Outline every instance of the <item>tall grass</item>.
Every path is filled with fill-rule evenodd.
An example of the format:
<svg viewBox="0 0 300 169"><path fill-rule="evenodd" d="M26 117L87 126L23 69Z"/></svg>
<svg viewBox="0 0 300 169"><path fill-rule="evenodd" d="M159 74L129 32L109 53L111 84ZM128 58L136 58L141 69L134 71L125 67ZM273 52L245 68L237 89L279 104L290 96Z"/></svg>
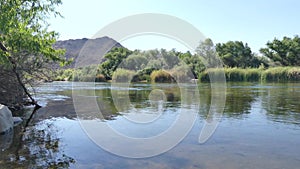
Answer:
<svg viewBox="0 0 300 169"><path fill-rule="evenodd" d="M300 67L274 67L266 69L261 67L262 68L248 68L244 69L240 68L226 68L222 69L214 68L207 69L198 75L198 79L202 82L218 81L218 79L223 79L224 75L227 81L239 82L237 81L246 82L260 81L265 82L289 82L300 81ZM113 79L117 82L128 82L129 80L132 82L138 82L144 80L154 82L165 83L176 82L184 82L190 80L191 76L188 75L185 69L171 70L169 72L165 70L148 70L153 72L149 76L148 72L138 72L136 73L132 71L124 69L119 69L114 72ZM88 81L105 82L106 80L104 75L98 73L97 69L92 67L87 68L71 69L58 70L52 74L52 80L67 81Z"/></svg>
<svg viewBox="0 0 300 169"><path fill-rule="evenodd" d="M226 79L226 81L230 81L237 82L237 81L244 82L260 81L273 82L285 82L296 81L300 81L300 67L274 67L272 68L267 69L261 68L248 68L244 69L240 68L235 68L213 69L208 69L203 72L202 71L199 75L199 80L202 82L208 82L210 81L210 77L216 77L211 75L223 74L224 72Z"/></svg>
<svg viewBox="0 0 300 169"><path fill-rule="evenodd" d="M263 69L251 68L244 69L238 68L225 68L225 76L227 81L259 81L261 76L261 71L263 71Z"/></svg>
<svg viewBox="0 0 300 169"><path fill-rule="evenodd" d="M275 68L270 68L266 70L262 73L262 77L261 77L263 81L272 81L276 82L293 81L300 81L300 67L273 67Z"/></svg>

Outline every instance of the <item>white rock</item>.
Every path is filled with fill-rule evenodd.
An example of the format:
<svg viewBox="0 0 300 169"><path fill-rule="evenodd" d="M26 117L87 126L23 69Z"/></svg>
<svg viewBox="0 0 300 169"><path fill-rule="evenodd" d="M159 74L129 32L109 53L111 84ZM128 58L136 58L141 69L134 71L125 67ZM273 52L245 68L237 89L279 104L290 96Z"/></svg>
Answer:
<svg viewBox="0 0 300 169"><path fill-rule="evenodd" d="M14 124L14 123L11 111L7 108L9 107L0 104L0 133L4 133L12 128L13 128Z"/></svg>

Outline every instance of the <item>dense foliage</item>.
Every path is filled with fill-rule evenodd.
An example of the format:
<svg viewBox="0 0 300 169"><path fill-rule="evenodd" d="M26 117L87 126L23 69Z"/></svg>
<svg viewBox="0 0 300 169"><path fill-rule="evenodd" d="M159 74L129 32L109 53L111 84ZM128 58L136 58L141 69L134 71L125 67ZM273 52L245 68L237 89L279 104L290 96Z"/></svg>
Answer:
<svg viewBox="0 0 300 169"><path fill-rule="evenodd" d="M239 67L243 68L250 67L259 67L261 63L257 57L255 57L247 43L245 45L243 42L239 41L229 41L229 42L221 44L222 43L218 43L216 46L216 50L218 55L222 60L226 66L231 67Z"/></svg>
<svg viewBox="0 0 300 169"><path fill-rule="evenodd" d="M299 36L295 36L294 38L285 37L281 40L279 40L275 38L272 42L268 42L266 45L268 46L265 48L260 49L260 52L265 56L278 63L278 65L287 66L299 66L300 64L300 38Z"/></svg>
<svg viewBox="0 0 300 169"><path fill-rule="evenodd" d="M32 104L36 104L34 100L31 96L26 87L26 85L31 83L34 78L34 80L47 77L47 71L42 71L46 68L46 64L54 61L58 61L64 63L65 59L62 59L63 51L61 50L56 50L52 47L56 39L58 34L52 31L48 31L48 25L46 20L51 14L58 15L60 14L55 11L55 7L61 3L61 0L49 0L45 1L37 0L2 0L0 3L0 9L1 13L0 18L0 68L2 75L9 75L7 80L2 84L0 86L6 89L4 91L7 95L15 95L14 91L10 91L5 88L5 85L17 86L17 87L21 88L20 93L24 92L31 100ZM8 104L9 101L1 100L2 104Z"/></svg>
<svg viewBox="0 0 300 169"><path fill-rule="evenodd" d="M168 51L164 49L157 49L145 51L136 50L132 51L122 47L114 48L105 55L105 61L97 67L92 68L85 68L75 71L76 74L73 80L78 81L84 81L85 78L93 81L95 77L103 77L95 81L102 81L114 79L122 79L125 81L137 82L141 81L154 82L186 82L192 79L201 79L206 81L208 77L207 70L215 70L213 73L221 72L220 65L226 68L225 71L227 80L232 81L258 81L262 79L273 79L278 80L278 78L268 78L274 76L269 73L263 74L259 72L266 72L275 71L274 66L279 65L286 65L299 66L300 48L297 46L300 41L298 35L294 39L288 38L284 38L283 42L277 40L272 43L268 42L266 45L270 47L260 49L263 55L261 56L252 52L251 48L246 44L240 41L229 41L225 43L219 43L215 45L211 39L207 39L199 43L199 45L196 49L195 53L188 52L180 52L173 49ZM298 67L297 70L290 73L282 73L282 76L289 76L283 79L289 80L298 80ZM285 51L280 48L273 47L281 43L285 44ZM68 71L63 74L71 79ZM284 69L278 68L279 72ZM264 71L269 68L270 71Z"/></svg>
<svg viewBox="0 0 300 169"><path fill-rule="evenodd" d="M100 73L104 75L107 79L112 79L112 76L115 70L116 70L123 60L127 58L127 57L133 52L125 48L120 47L118 48L114 48L103 57L106 59L102 64L101 63L99 70L100 68Z"/></svg>

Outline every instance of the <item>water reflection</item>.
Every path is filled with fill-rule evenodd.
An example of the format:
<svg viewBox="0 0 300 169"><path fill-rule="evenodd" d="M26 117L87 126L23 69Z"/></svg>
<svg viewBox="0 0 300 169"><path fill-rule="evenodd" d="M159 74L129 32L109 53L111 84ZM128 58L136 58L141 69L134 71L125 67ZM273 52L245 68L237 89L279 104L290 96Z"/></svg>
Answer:
<svg viewBox="0 0 300 169"><path fill-rule="evenodd" d="M30 126L24 131L24 123L19 126L14 128L14 131L0 137L1 143L1 148L6 147L1 150L0 158L0 162L1 168L68 168L75 160L63 153L64 145L61 144L61 130L57 126L53 125L53 121L49 120L45 120L35 124L34 126Z"/></svg>
<svg viewBox="0 0 300 169"><path fill-rule="evenodd" d="M119 115L133 108L140 109L146 108L152 106L150 102L149 97L153 90L161 90L165 96L165 106L168 107L179 108L183 100L187 102L185 105L191 105L196 103L193 97L194 90L189 90L189 85L185 86L186 88L180 88L175 84L131 84L127 87L117 86L112 86L108 83L77 83L55 82L39 87L38 90L43 93L39 98L45 98L49 97L55 100L65 98L64 102L60 104L55 103L58 108L62 112L53 117L65 116L69 117L72 111L72 119L76 117L74 109L72 105L71 99L65 99L72 97L72 89L76 90L77 94L82 96L89 97L96 100L104 119L109 120L113 119ZM269 120L297 123L299 119L300 106L299 101L300 90L299 83L293 83L281 84L277 83L271 84L243 83L228 83L226 98L226 105L224 113L224 118L245 118L249 114L254 102L258 101L261 106L260 108L265 110L266 113ZM200 108L199 113L200 117L205 118L206 117L211 105L211 93L210 84L201 83L199 84L200 102ZM99 117L99 112L92 112L84 118L91 119ZM117 96L118 100L114 100L112 96L114 92ZM39 117L42 119L46 117Z"/></svg>
<svg viewBox="0 0 300 169"><path fill-rule="evenodd" d="M235 83L228 83L225 109L220 126L211 140L201 147L197 142L197 138L204 120L207 116L211 105L211 93L210 84L199 84L200 102L199 117L195 128L179 146L167 153L150 159L134 160L119 158L97 148L86 136L77 122L77 118L72 99L72 89L77 89L76 93L85 99L89 98L97 101L99 110L104 114L101 118L98 111L85 114L85 120L93 120L97 118L115 127L119 131L133 137L150 137L159 133L169 127L176 118L178 109L184 107L187 112L195 109L196 101L193 96L194 91L190 86L180 89L177 85L161 84L157 85L145 84L131 84L127 92L118 88L111 88L110 83L97 83L92 87L85 83L55 83L39 87L41 93L36 96L44 99L47 106L41 109L35 116L31 124L24 134L22 125L16 127L14 131L4 136L0 136L0 146L2 150L0 156L0 168L77 168L83 166L87 168L95 167L108 168L207 168L259 168L296 168L300 165L299 150L298 144L300 140L300 83L279 84ZM123 119L124 116L130 119L139 118L145 118L147 115L147 119L159 118L152 128L146 125L137 126ZM120 108L116 107L112 94L114 90L118 96ZM130 104L122 100L125 96L129 98ZM162 114L155 114L158 109L164 110ZM28 112L23 118L28 118Z"/></svg>
<svg viewBox="0 0 300 169"><path fill-rule="evenodd" d="M228 88L226 98L226 105L225 109L224 114L226 117L241 118L245 117L245 115L249 114L253 102L256 100L258 95L256 90L254 90L250 88L239 86L232 84L232 86Z"/></svg>
<svg viewBox="0 0 300 169"><path fill-rule="evenodd" d="M264 93L261 94L261 98L262 108L265 109L266 114L268 119L276 122L287 123L295 124L299 125L300 123L300 86L296 84L290 83L292 84L286 85L273 84L274 87L265 89Z"/></svg>

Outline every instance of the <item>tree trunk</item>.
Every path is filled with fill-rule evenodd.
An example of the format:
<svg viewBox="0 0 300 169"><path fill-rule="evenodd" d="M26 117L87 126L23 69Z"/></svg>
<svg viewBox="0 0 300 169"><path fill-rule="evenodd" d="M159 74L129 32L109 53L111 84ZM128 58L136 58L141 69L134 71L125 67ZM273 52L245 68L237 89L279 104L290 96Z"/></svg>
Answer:
<svg viewBox="0 0 300 169"><path fill-rule="evenodd" d="M17 67L18 68L17 64L10 55L9 57L8 55L7 59L11 65L12 69L11 70L14 75L16 79L18 84L16 85L19 85L26 95L30 100L29 104L34 105L37 107L35 108L39 108L41 107L37 102L32 96L26 87L21 78L20 72L19 74ZM3 52L8 53L9 53L9 52L5 46L0 42L0 48ZM3 104L8 104L9 106L9 103L5 103ZM13 94L12 92L11 94Z"/></svg>

